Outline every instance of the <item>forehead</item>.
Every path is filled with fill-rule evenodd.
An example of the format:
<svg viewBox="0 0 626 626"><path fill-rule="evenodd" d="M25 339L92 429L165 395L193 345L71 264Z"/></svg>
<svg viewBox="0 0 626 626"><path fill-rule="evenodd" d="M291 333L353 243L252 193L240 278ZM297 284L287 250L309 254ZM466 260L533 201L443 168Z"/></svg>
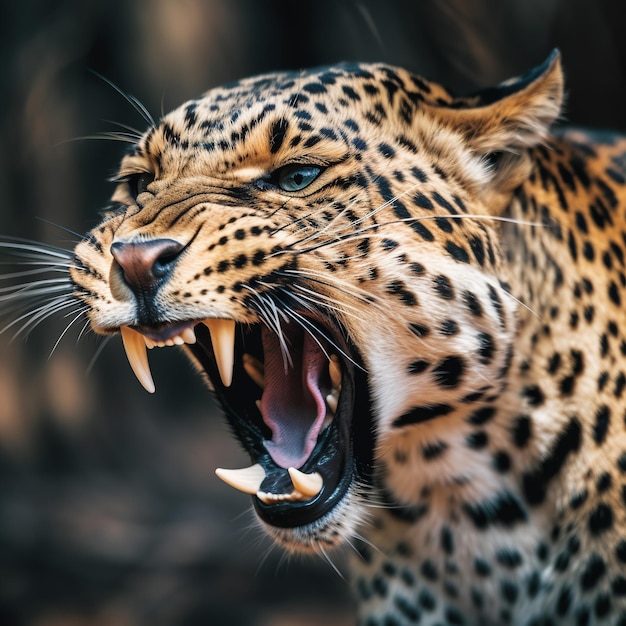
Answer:
<svg viewBox="0 0 626 626"><path fill-rule="evenodd" d="M439 86L428 82L403 70L381 64L344 64L304 71L275 73L245 79L210 90L197 99L189 101L163 118L160 125L168 125L190 129L194 128L219 130L244 120L254 125L275 111L286 116L304 117L308 114L320 116L337 114L347 109L369 108L378 101L386 105L397 105L404 101L414 107L423 101L440 104L451 99L449 94Z"/></svg>
<svg viewBox="0 0 626 626"><path fill-rule="evenodd" d="M183 155L192 161L237 153L236 160L253 159L254 155L272 153L278 150L284 136L297 143L299 149L307 149L318 143L334 142L367 127L380 128L391 116L401 123L409 123L421 102L442 104L450 101L450 95L442 88L400 69L381 64L345 64L304 71L274 73L245 79L210 90L198 98L187 102L162 118L158 124L147 132L132 152L133 156L148 157L160 163L160 168L169 169ZM235 160L226 157L230 167L236 164ZM273 142L272 137L281 138L281 142Z"/></svg>
<svg viewBox="0 0 626 626"><path fill-rule="evenodd" d="M304 71L275 73L245 79L210 90L199 99L186 103L176 113L184 109L188 118L200 115L202 119L224 124L237 121L247 111L254 110L258 113L278 110L286 115L294 111L311 109L325 115L337 107L346 107L367 98L376 98L386 89L395 92L405 87L405 83L398 70L380 65L341 65Z"/></svg>

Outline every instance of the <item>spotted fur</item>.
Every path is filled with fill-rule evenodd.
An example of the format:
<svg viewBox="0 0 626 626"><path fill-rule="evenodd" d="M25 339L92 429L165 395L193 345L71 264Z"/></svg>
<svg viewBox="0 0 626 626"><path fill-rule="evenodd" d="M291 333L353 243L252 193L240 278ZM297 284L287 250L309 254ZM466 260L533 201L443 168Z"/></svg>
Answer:
<svg viewBox="0 0 626 626"><path fill-rule="evenodd" d="M329 345L356 363L353 412L348 418L355 467L351 485L333 507L305 523L273 524L270 513L255 503L269 533L289 550L323 550L349 541L359 548L350 568L362 626L417 624L626 625L626 289L626 139L572 130L549 133L560 112L563 88L559 57L554 53L543 66L525 76L462 99L403 70L382 65L348 65L297 73L269 74L213 90L175 110L153 125L122 160L112 210L76 249L71 271L75 296L86 305L92 328L101 333L209 318L234 319L242 330L260 323L290 343L284 326L301 324L308 333L320 332L310 321L323 319ZM162 272L149 288L139 289L117 264L111 249L116 242L139 244L156 240L175 241L176 252L158 259ZM283 190L276 178L296 166L296 190ZM253 458L261 448L238 432ZM318 173L300 189L307 167Z"/></svg>

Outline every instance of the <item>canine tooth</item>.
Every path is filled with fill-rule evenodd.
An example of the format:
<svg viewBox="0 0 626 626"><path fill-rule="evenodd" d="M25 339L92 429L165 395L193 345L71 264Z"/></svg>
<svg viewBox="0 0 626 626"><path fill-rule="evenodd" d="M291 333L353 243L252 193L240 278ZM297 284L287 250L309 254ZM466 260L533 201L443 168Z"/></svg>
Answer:
<svg viewBox="0 0 626 626"><path fill-rule="evenodd" d="M295 468L291 467L288 470L289 475L296 490L305 496L311 498L319 494L323 486L323 477L318 473L307 474L300 471Z"/></svg>
<svg viewBox="0 0 626 626"><path fill-rule="evenodd" d="M342 377L341 368L339 360L337 356L333 354L330 358L329 363L329 375L333 388L339 389L341 387Z"/></svg>
<svg viewBox="0 0 626 626"><path fill-rule="evenodd" d="M328 394L326 397L326 403L329 409L331 410L333 414L336 413L338 405L338 400L336 396L332 394Z"/></svg>
<svg viewBox="0 0 626 626"><path fill-rule="evenodd" d="M154 393L155 387L150 370L147 354L146 345L143 335L124 325L120 330L125 351L131 367L137 378L144 388L150 393Z"/></svg>
<svg viewBox="0 0 626 626"><path fill-rule="evenodd" d="M256 464L249 467L236 470L231 470L219 468L214 471L218 477L232 487L242 492L254 495L259 492L260 486L266 476L265 471L260 464Z"/></svg>
<svg viewBox="0 0 626 626"><path fill-rule="evenodd" d="M263 389L265 388L264 365L257 359L251 355L246 353L242 358L244 369L250 378L254 381L256 385Z"/></svg>
<svg viewBox="0 0 626 626"><path fill-rule="evenodd" d="M196 337L194 329L192 327L188 327L183 331L181 335L185 343L189 344L193 344L196 343Z"/></svg>
<svg viewBox="0 0 626 626"><path fill-rule="evenodd" d="M209 318L203 322L209 329L214 352L220 377L225 387L229 387L232 382L234 362L234 340L235 324L234 320Z"/></svg>

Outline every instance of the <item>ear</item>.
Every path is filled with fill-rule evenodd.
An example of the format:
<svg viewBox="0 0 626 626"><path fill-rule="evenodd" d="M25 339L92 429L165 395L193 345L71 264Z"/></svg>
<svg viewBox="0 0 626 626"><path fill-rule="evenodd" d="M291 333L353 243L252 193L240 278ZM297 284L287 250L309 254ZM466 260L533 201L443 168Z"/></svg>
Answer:
<svg viewBox="0 0 626 626"><path fill-rule="evenodd" d="M554 50L545 62L525 75L506 81L496 86L482 90L468 97L454 99L450 105L439 107L433 112L438 119L462 135L468 148L492 169L490 191L504 192L518 186L529 173L529 160L525 150L544 141L548 137L550 127L560 114L563 98L563 76L558 49Z"/></svg>
<svg viewBox="0 0 626 626"><path fill-rule="evenodd" d="M512 152L541 143L547 136L550 127L559 116L563 100L563 77L559 51L555 49L544 63L523 76L511 79L496 86L479 91L466 99L474 105L463 111L464 123L466 127L467 137L473 149L486 154L491 152L508 151Z"/></svg>

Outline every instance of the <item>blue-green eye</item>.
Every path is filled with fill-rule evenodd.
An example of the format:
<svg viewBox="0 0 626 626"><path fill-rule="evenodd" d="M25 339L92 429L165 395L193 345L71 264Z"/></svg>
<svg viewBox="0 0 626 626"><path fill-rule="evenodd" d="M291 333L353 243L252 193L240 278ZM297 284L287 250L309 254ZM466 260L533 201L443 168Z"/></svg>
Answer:
<svg viewBox="0 0 626 626"><path fill-rule="evenodd" d="M276 182L277 186L284 191L289 192L296 192L305 188L313 182L320 174L322 170L320 167L309 165L294 164L282 167L275 172Z"/></svg>

